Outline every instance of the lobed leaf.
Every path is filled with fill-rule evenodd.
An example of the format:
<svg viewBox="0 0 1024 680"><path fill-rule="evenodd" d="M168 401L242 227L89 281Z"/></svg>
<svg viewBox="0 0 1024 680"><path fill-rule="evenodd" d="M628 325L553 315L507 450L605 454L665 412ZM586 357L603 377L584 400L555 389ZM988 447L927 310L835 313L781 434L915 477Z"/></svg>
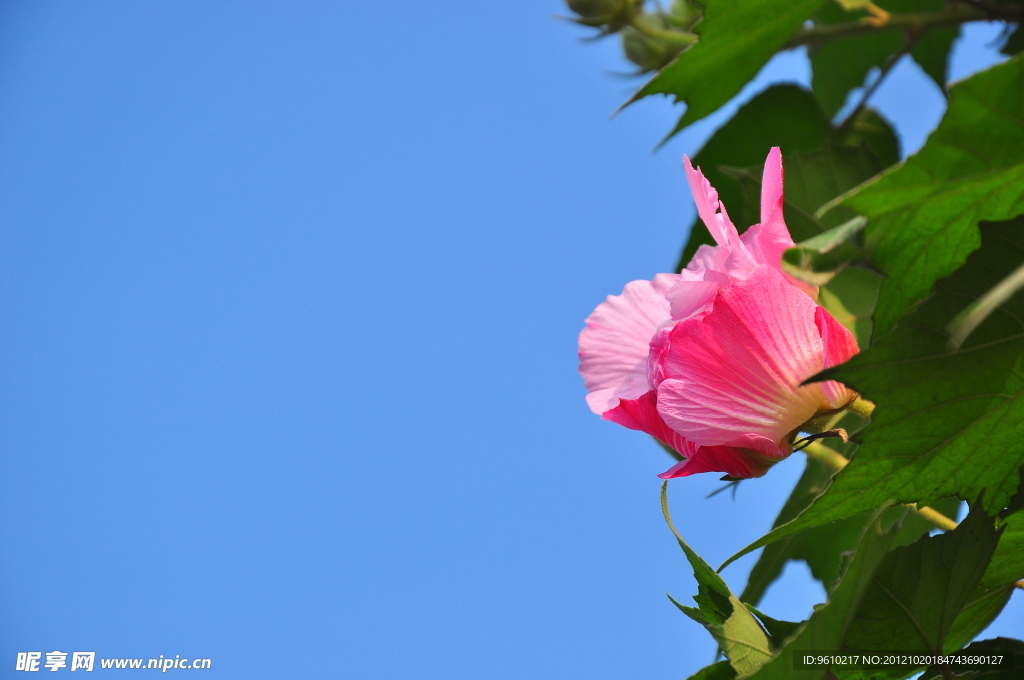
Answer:
<svg viewBox="0 0 1024 680"><path fill-rule="evenodd" d="M977 505L955 530L934 536L926 536L909 545L898 548L885 557L865 594L843 640L844 648L868 652L892 650L939 653L948 650L947 641L957 619L971 602L1000 539L993 520Z"/></svg>
<svg viewBox="0 0 1024 680"><path fill-rule="evenodd" d="M676 102L685 102L687 108L669 137L718 109L740 91L818 9L825 0L707 0L703 19L694 30L700 37L699 41L685 50L637 91L625 105L647 96L658 94L673 95Z"/></svg>
<svg viewBox="0 0 1024 680"><path fill-rule="evenodd" d="M766 546L752 569L740 598L745 603L757 604L770 584L780 576L785 565L789 560L804 561L808 565L814 578L821 582L828 592L839 578L844 554L855 549L858 538L873 515L868 513L804 531ZM777 527L791 520L806 508L828 486L832 471L815 459L808 456L805 471L772 527ZM892 543L897 546L911 544L935 526L904 507L894 507L884 511L881 522L882 529L887 529L899 524ZM955 519L960 502L950 497L932 505L933 509Z"/></svg>

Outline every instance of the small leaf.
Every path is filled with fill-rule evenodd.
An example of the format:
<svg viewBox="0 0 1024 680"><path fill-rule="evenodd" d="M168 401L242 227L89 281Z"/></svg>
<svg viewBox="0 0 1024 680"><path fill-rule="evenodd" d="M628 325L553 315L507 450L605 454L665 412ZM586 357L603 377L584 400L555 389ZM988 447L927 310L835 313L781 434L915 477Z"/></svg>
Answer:
<svg viewBox="0 0 1024 680"><path fill-rule="evenodd" d="M823 286L833 279L837 273L852 261L861 259L862 248L851 239L866 225L866 219L858 216L840 225L811 238L805 240L786 250L783 256L783 268L793 276L814 285ZM872 309L877 295L877 290L871 299Z"/></svg>
<svg viewBox="0 0 1024 680"><path fill-rule="evenodd" d="M866 223L866 219L862 217L855 217L836 227L797 244L797 249L815 252L820 254L829 252L850 239L862 229Z"/></svg>
<svg viewBox="0 0 1024 680"><path fill-rule="evenodd" d="M683 612L704 626L715 639L735 670L740 675L752 673L770 658L770 645L766 634L750 612L731 592L723 579L686 544L673 525L668 509L667 482L662 485L661 503L665 519L690 563L698 583L698 595L693 597L699 606L695 608L682 605L669 596L670 600Z"/></svg>

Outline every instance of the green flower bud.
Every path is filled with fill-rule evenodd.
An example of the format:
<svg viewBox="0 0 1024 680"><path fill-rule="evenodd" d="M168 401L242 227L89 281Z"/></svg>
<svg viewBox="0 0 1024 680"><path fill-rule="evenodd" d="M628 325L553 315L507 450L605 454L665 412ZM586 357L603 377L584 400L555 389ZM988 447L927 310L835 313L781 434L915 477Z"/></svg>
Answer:
<svg viewBox="0 0 1024 680"><path fill-rule="evenodd" d="M678 28L689 29L702 17L702 10L697 6L688 0L673 0L670 13L666 16L666 20L674 27Z"/></svg>
<svg viewBox="0 0 1024 680"><path fill-rule="evenodd" d="M569 9L578 15L575 21L580 24L602 29L602 33L614 33L628 25L639 10L645 0L566 0Z"/></svg>
<svg viewBox="0 0 1024 680"><path fill-rule="evenodd" d="M641 73L659 70L672 61L686 45L678 42L643 34L629 25L621 31L623 51L627 59L639 67ZM655 28L663 29L667 28L665 19L658 16L644 15L637 19Z"/></svg>

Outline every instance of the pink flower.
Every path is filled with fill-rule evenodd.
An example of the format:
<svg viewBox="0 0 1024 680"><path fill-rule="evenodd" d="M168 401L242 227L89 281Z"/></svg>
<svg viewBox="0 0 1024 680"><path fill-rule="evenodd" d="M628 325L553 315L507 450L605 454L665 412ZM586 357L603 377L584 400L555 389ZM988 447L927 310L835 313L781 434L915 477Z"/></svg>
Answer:
<svg viewBox="0 0 1024 680"><path fill-rule="evenodd" d="M683 158L699 213L718 245L701 247L681 274L658 274L653 281L632 281L620 296L610 296L591 314L579 339L580 370L588 390L587 400L592 410L606 419L648 433L683 455L683 460L661 475L663 479L717 470L741 478L757 477L792 452L791 439L800 426L819 412L843 408L857 395L836 381L801 385L805 379L858 353L854 336L814 301L818 291L781 272L781 253L793 243L783 219L781 153L774 147L767 158L762 186L761 221L740 236L707 180Z"/></svg>

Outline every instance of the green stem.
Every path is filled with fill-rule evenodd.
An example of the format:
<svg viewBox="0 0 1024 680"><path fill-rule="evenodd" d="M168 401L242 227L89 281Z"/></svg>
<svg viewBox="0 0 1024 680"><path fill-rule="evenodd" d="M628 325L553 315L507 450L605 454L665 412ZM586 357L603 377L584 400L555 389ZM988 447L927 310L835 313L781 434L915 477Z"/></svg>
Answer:
<svg viewBox="0 0 1024 680"><path fill-rule="evenodd" d="M832 470L839 471L848 465L849 459L818 441L813 441L803 449L808 456L817 460Z"/></svg>
<svg viewBox="0 0 1024 680"><path fill-rule="evenodd" d="M857 21L833 24L820 24L800 31L787 43L786 48L823 43L833 39L890 30L917 31L922 32L935 27L985 20L996 20L1019 21L1024 13L1015 7L1002 7L987 11L968 6L955 5L950 9L941 11L892 14L886 23L880 25L872 18L865 18Z"/></svg>
<svg viewBox="0 0 1024 680"><path fill-rule="evenodd" d="M686 45L692 44L698 42L698 36L695 34L661 29L651 26L638 18L634 18L630 25L639 32L649 37Z"/></svg>
<svg viewBox="0 0 1024 680"><path fill-rule="evenodd" d="M870 419L875 408L875 403L858 396L847 408L852 412L865 419Z"/></svg>

